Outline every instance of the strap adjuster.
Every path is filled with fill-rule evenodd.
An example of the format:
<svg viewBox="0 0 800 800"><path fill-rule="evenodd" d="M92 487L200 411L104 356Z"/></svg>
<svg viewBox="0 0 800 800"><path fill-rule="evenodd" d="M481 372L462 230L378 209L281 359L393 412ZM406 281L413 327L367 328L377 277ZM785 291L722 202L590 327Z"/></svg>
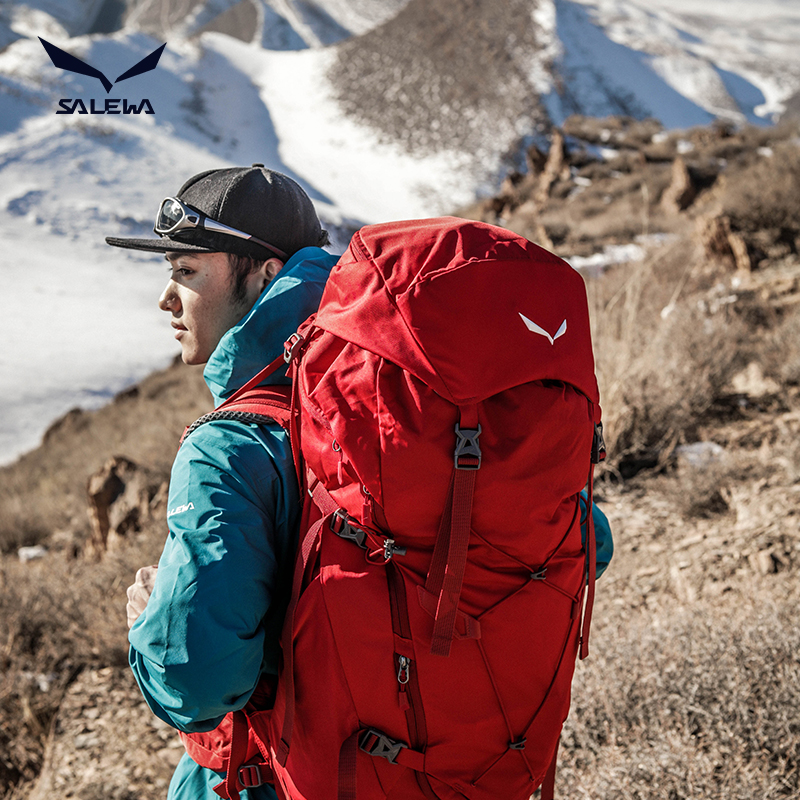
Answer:
<svg viewBox="0 0 800 800"><path fill-rule="evenodd" d="M365 531L350 524L351 518L344 509L338 509L332 514L329 525L331 530L339 537L352 542L363 549L367 550Z"/></svg>
<svg viewBox="0 0 800 800"><path fill-rule="evenodd" d="M459 424L456 424L455 429L457 440L454 455L454 459L455 469L466 470L476 470L480 468L482 454L479 446L478 439L482 431L482 427L479 423L477 429L471 429L461 428Z"/></svg>
<svg viewBox="0 0 800 800"><path fill-rule="evenodd" d="M594 424L594 429L591 460L593 464L600 464L606 457L606 447L603 434L603 427L602 422Z"/></svg>
<svg viewBox="0 0 800 800"><path fill-rule="evenodd" d="M237 774L238 782L245 788L257 787L269 782L267 776L262 773L261 767L265 767L265 764L253 764L240 767Z"/></svg>
<svg viewBox="0 0 800 800"><path fill-rule="evenodd" d="M394 555L398 555L402 556L407 554L407 548L397 545L394 539L388 538L384 540L383 551L383 556L386 561L388 561L392 559Z"/></svg>
<svg viewBox="0 0 800 800"><path fill-rule="evenodd" d="M295 358L298 349L304 341L304 337L295 331L284 344L284 361L288 364Z"/></svg>
<svg viewBox="0 0 800 800"><path fill-rule="evenodd" d="M402 749L407 749L409 746L402 742L393 740L381 732L374 729L368 729L361 733L359 737L359 748L364 752L373 757L379 757L386 758L391 764L397 764L396 758Z"/></svg>

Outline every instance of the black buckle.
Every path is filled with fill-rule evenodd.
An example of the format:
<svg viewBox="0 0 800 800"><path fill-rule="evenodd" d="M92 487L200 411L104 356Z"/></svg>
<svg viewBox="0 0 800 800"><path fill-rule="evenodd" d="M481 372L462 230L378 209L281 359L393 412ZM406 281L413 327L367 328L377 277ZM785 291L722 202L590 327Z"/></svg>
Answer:
<svg viewBox="0 0 800 800"><path fill-rule="evenodd" d="M465 470L476 470L480 468L482 455L478 442L482 429L480 423L477 429L462 429L458 423L455 427L457 439L454 457L455 468ZM460 461L466 458L473 459L477 458L477 464Z"/></svg>
<svg viewBox="0 0 800 800"><path fill-rule="evenodd" d="M407 749L407 745L399 741L392 740L381 732L374 729L368 729L359 736L359 748L370 756L386 758L391 764L396 764L396 758L401 749Z"/></svg>
<svg viewBox="0 0 800 800"><path fill-rule="evenodd" d="M530 572L530 580L546 580L546 574L548 568L544 567L534 572Z"/></svg>
<svg viewBox="0 0 800 800"><path fill-rule="evenodd" d="M594 430L592 448L592 454L591 459L593 464L598 464L606 458L606 446L604 440L602 423L595 423Z"/></svg>
<svg viewBox="0 0 800 800"><path fill-rule="evenodd" d="M351 541L361 548L366 550L366 533L365 531L350 524L351 517L342 509L337 509L330 518L330 529L338 536L346 540Z"/></svg>
<svg viewBox="0 0 800 800"><path fill-rule="evenodd" d="M261 767L266 765L253 764L240 767L237 774L238 781L244 788L250 788L260 786L268 782L267 776L262 775Z"/></svg>
<svg viewBox="0 0 800 800"><path fill-rule="evenodd" d="M526 745L527 740L524 736L523 738L516 742L509 742L508 748L514 750L524 750Z"/></svg>

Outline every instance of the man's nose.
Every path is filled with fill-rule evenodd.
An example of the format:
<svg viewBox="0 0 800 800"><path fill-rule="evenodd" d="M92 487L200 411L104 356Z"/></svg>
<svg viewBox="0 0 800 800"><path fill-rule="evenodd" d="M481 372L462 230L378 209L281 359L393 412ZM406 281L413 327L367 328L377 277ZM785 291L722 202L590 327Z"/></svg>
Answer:
<svg viewBox="0 0 800 800"><path fill-rule="evenodd" d="M169 281L167 285L159 298L158 305L161 310L175 312L179 307L179 299L173 281Z"/></svg>

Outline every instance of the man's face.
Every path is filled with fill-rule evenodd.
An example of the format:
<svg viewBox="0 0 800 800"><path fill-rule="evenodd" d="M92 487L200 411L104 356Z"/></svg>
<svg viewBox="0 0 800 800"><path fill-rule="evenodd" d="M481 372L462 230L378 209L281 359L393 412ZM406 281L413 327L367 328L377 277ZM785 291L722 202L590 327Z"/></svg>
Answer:
<svg viewBox="0 0 800 800"><path fill-rule="evenodd" d="M159 308L172 314L172 326L176 331L175 338L181 343L182 359L186 364L203 364L207 362L224 333L239 322L251 308L264 285L257 285L256 273L248 283L245 300L236 300L233 296L233 279L227 255L223 253L189 253L173 251L166 254L166 258L169 263L170 279L159 300Z"/></svg>

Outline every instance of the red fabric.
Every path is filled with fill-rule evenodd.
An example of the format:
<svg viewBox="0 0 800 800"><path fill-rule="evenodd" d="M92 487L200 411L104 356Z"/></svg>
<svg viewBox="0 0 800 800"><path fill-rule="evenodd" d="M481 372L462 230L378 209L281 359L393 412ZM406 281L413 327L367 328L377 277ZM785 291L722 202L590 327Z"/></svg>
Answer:
<svg viewBox="0 0 800 800"><path fill-rule="evenodd" d="M284 667L272 712L249 717L262 751L272 755L278 788L291 800L383 800L388 797L452 800L527 800L547 774L568 709L586 589L586 553L581 545L579 497L590 468L594 424L600 417L585 290L581 276L555 256L503 229L454 218L373 225L358 232L330 276L317 316L302 329L294 370L295 446L312 474L313 493L327 507L307 513L292 602L283 635ZM459 475L454 463L457 426L480 429L481 468ZM329 523L330 503L343 509L352 528L365 531L365 550L334 532ZM353 736L366 729L381 732L388 759L356 750ZM406 550L386 562L385 539Z"/></svg>
<svg viewBox="0 0 800 800"><path fill-rule="evenodd" d="M235 714L240 715L239 723L244 715L241 711L227 714L218 727L208 732L188 734L181 731L180 735L188 754L198 764L218 772L225 772L229 766ZM254 732L248 728L244 728L245 738L240 735L233 761L238 761L237 766L258 760L263 761L261 752ZM275 693L275 678L266 675L257 686L247 706L248 711L257 709L261 710L271 708Z"/></svg>

